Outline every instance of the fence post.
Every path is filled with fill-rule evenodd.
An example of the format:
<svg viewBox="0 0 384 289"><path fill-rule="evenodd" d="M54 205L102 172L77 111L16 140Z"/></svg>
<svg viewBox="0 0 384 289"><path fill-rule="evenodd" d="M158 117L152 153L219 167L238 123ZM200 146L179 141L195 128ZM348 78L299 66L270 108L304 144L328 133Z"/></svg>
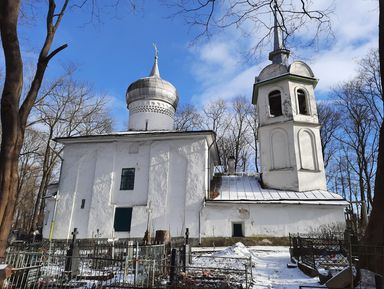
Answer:
<svg viewBox="0 0 384 289"><path fill-rule="evenodd" d="M176 253L177 251L174 247L171 252L171 262L170 266L171 264L170 271L170 281L171 285L175 280L176 266Z"/></svg>
<svg viewBox="0 0 384 289"><path fill-rule="evenodd" d="M249 257L249 262L250 270L251 280L253 280L252 264L252 256Z"/></svg>
<svg viewBox="0 0 384 289"><path fill-rule="evenodd" d="M73 232L71 234L73 235L71 243L66 255L67 256L65 264L65 271L69 272L70 279L73 276L78 274L79 260L79 249L76 243L76 236L78 233L77 228L74 228Z"/></svg>
<svg viewBox="0 0 384 289"><path fill-rule="evenodd" d="M383 277L381 275L377 274L375 276L375 283L376 289L382 289L384 288L383 285Z"/></svg>
<svg viewBox="0 0 384 289"><path fill-rule="evenodd" d="M138 263L139 259L138 257L139 245L137 241L136 243L136 247L135 262L135 266L134 279L134 283L135 287L137 285L138 269Z"/></svg>
<svg viewBox="0 0 384 289"><path fill-rule="evenodd" d="M248 289L248 268L246 267L248 267L246 263L245 266L245 270L246 284L246 288Z"/></svg>
<svg viewBox="0 0 384 289"><path fill-rule="evenodd" d="M354 285L353 269L352 258L352 250L351 235L349 231L347 233L348 254L348 261L350 266L351 274L351 278L350 282L352 289Z"/></svg>

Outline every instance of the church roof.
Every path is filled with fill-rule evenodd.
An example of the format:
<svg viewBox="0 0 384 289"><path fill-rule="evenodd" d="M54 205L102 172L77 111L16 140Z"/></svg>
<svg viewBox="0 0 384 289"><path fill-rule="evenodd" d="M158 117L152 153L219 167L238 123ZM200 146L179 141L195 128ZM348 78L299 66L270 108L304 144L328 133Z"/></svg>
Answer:
<svg viewBox="0 0 384 289"><path fill-rule="evenodd" d="M216 135L214 131L210 130L189 131L165 130L161 130L157 131L132 131L114 132L106 134L88 135L82 136L62 137L56 138L53 140L60 143L81 142L100 141L104 139L107 140L114 138L114 139L119 138L129 137L133 138L137 137L139 138L146 137L150 138L151 137L160 137L167 138L187 136L208 136L215 140Z"/></svg>
<svg viewBox="0 0 384 289"><path fill-rule="evenodd" d="M243 203L294 204L332 205L341 205L345 206L349 204L347 201L339 195L325 190L314 190L302 192L291 191L271 189L267 188L263 189L255 176L242 176L233 175L229 176L222 176L217 187L212 189L219 194L214 200L209 200L210 203L220 202L221 203L225 202L230 203Z"/></svg>
<svg viewBox="0 0 384 289"><path fill-rule="evenodd" d="M218 149L216 141L216 136L215 132L211 130L189 131L182 131L170 130L168 131L162 130L158 131L136 131L114 132L107 134L80 136L67 137L55 138L54 141L64 144L79 143L90 143L113 142L118 140L129 141L161 140L166 139L178 139L198 137L202 137L206 139L208 144L209 149L214 159L216 164L220 165L220 160L218 156Z"/></svg>

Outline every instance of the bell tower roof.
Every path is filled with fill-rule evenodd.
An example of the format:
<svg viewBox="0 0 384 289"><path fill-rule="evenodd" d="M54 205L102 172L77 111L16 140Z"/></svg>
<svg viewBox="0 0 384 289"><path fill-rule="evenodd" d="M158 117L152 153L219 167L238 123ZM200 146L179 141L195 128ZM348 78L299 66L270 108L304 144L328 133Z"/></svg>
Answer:
<svg viewBox="0 0 384 289"><path fill-rule="evenodd" d="M283 35L283 31L281 27L281 25L278 20L278 15L279 13L277 4L275 0L274 11L273 13L274 17L274 25L273 29L274 39L274 44L273 51L269 53L269 60L271 60L273 64L280 64L287 65L290 52L289 50L285 48Z"/></svg>

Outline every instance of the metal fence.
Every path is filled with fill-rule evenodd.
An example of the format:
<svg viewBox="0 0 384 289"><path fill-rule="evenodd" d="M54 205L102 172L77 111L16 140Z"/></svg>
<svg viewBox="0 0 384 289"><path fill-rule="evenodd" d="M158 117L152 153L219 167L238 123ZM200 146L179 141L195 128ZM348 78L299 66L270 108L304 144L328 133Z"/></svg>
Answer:
<svg viewBox="0 0 384 289"><path fill-rule="evenodd" d="M208 284L216 281L216 285L221 282L221 287L214 287L217 288L227 288L224 286L233 286L233 288L250 288L253 279L252 270L253 265L251 257L246 258L236 257L207 255L197 255L192 258L192 264L188 268L189 274L194 274L197 276L202 276L206 277L204 281ZM214 269L211 264L215 264Z"/></svg>
<svg viewBox="0 0 384 289"><path fill-rule="evenodd" d="M250 258L241 258L202 256L198 257L201 262L185 263L186 258L182 256L184 250L177 250L181 253L177 261L171 264L169 256L169 248L165 245L149 245L145 246L130 242L122 242L111 244L107 244L103 242L85 243L79 242L75 250L68 254L68 244L61 242L55 242L44 244L19 244L9 247L6 256L5 263L13 267L13 275L4 281L3 289L11 289L80 288L84 289L121 288L250 288L252 279L252 262ZM217 266L209 265L215 260Z"/></svg>
<svg viewBox="0 0 384 289"><path fill-rule="evenodd" d="M343 240L332 238L328 239L324 238L304 237L296 235L290 235L290 248L292 257L306 265L314 269L323 268L329 268L340 269L344 268L349 265L348 252L345 247Z"/></svg>
<svg viewBox="0 0 384 289"><path fill-rule="evenodd" d="M165 245L140 246L137 244L130 244L125 248L117 246L108 246L103 248L98 244L97 248L91 247L79 247L77 254L68 255L68 252L65 246L54 244L48 248L41 246L38 251L32 251L32 246L25 246L25 250L17 250L21 248L10 247L6 256L5 263L13 267L13 275L4 281L3 288L26 288L30 289L37 288L103 288L122 287L126 288L133 287L139 287L152 288L161 283L163 275L166 276L166 267L167 257Z"/></svg>

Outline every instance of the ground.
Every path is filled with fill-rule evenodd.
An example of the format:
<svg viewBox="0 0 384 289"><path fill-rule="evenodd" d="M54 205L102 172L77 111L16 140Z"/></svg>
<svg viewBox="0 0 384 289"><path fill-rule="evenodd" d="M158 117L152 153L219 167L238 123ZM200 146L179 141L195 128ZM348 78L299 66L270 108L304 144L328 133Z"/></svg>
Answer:
<svg viewBox="0 0 384 289"><path fill-rule="evenodd" d="M288 268L286 264L290 262L289 247L251 247L250 251L254 257L255 268L253 270L254 284L253 288L256 289L262 288L287 289L297 289L299 285L318 285L319 278L310 278L303 273L297 268Z"/></svg>
<svg viewBox="0 0 384 289"><path fill-rule="evenodd" d="M303 273L297 268L288 268L286 264L290 263L289 247L259 246L246 247L241 243L237 243L231 247L221 248L195 248L203 256L209 255L218 258L213 260L207 258L199 257L197 252L194 253L193 266L222 267L226 267L224 260L220 257L231 257L239 259L233 261L238 263L232 267L242 268L245 258L251 257L252 263L252 289L298 289L300 285L319 285L319 278L310 278Z"/></svg>

